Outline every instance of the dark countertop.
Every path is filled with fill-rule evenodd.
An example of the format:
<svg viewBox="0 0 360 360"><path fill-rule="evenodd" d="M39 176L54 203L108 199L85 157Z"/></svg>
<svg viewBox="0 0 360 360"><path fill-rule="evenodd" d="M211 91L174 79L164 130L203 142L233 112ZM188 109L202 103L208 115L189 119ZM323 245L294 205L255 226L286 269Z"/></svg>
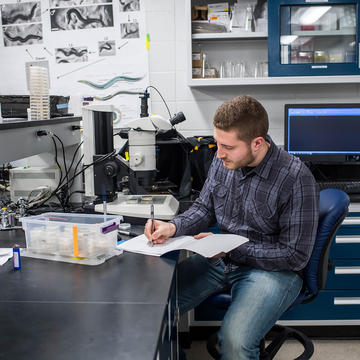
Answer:
<svg viewBox="0 0 360 360"><path fill-rule="evenodd" d="M1 303L0 320L1 325L0 332L0 360L23 360L27 359L46 360L135 360L154 359L156 351L165 306L157 304L122 304L100 303L33 303L14 302L10 303Z"/></svg>
<svg viewBox="0 0 360 360"><path fill-rule="evenodd" d="M66 116L62 117L54 118L43 120L32 120L30 121L26 119L2 119L2 121L0 121L0 130L13 129L29 127L35 127L52 124L60 124L69 122L80 121L82 120L82 117Z"/></svg>
<svg viewBox="0 0 360 360"><path fill-rule="evenodd" d="M11 259L0 268L0 359L22 360L29 358L40 360L62 360L75 359L83 360L102 359L106 360L119 359L123 360L154 359L159 340L163 335L163 317L168 313L167 304L171 286L173 282L177 260L177 252L164 257L153 257L126 253L112 258L100 265L92 266L21 257L21 270L13 271ZM1 232L2 236L8 232Z"/></svg>
<svg viewBox="0 0 360 360"><path fill-rule="evenodd" d="M15 230L0 230L0 248L10 248L14 246L16 244L20 246L21 248L25 248L26 246L25 234L23 230L21 229L17 229Z"/></svg>

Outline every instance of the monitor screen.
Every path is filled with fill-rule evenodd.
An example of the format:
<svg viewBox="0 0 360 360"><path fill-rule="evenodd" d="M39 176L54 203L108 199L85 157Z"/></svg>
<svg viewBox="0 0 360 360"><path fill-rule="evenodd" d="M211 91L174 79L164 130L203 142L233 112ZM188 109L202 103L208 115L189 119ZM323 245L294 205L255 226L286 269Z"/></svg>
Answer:
<svg viewBox="0 0 360 360"><path fill-rule="evenodd" d="M285 104L285 122L284 126L285 134L285 150L299 157L305 161L310 161L315 163L359 161L360 157L360 104Z"/></svg>

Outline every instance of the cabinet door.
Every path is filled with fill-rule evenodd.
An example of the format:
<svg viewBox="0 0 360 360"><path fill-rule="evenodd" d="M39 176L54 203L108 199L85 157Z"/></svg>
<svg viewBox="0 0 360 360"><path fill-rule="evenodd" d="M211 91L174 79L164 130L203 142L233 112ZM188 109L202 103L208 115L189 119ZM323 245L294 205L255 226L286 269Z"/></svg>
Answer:
<svg viewBox="0 0 360 360"><path fill-rule="evenodd" d="M359 48L357 30L358 26L359 12L358 0L351 0L345 1L331 0L323 2L308 0L278 0L274 2L276 6L269 7L269 76L308 76L331 75L360 75L359 62Z"/></svg>

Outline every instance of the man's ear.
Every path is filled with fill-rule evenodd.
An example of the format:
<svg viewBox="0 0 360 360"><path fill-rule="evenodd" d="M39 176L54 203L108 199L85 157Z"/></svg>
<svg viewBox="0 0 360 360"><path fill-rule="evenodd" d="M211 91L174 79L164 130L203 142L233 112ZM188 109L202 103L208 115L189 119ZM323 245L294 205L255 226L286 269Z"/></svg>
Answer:
<svg viewBox="0 0 360 360"><path fill-rule="evenodd" d="M252 147L254 151L257 151L261 149L265 141L266 140L262 137L257 137L253 139L251 145L252 143Z"/></svg>

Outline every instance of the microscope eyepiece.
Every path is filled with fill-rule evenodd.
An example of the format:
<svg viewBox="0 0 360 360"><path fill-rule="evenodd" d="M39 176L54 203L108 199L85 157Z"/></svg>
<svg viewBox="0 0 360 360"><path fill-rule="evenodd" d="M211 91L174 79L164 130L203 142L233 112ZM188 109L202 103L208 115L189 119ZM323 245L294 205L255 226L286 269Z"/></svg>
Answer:
<svg viewBox="0 0 360 360"><path fill-rule="evenodd" d="M179 112L176 114L169 120L171 125L173 126L186 120L185 115L184 116L183 112Z"/></svg>

